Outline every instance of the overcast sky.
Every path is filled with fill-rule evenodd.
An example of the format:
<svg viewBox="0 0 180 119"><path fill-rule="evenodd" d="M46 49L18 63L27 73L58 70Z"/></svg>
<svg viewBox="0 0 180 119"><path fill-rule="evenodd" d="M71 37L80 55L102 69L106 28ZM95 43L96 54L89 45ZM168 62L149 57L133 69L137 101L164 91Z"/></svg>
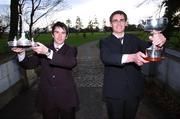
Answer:
<svg viewBox="0 0 180 119"><path fill-rule="evenodd" d="M80 17L82 22L84 26L86 26L89 20L93 20L96 17L101 26L103 19L106 19L107 23L108 26L109 24L109 17L112 12L116 10L123 10L128 16L128 20L130 24L138 24L139 20L145 17L153 16L153 15L157 14L158 5L160 5L160 2L163 0L148 0L152 2L147 2L141 6L139 7L136 6L144 1L145 0L65 0L67 5L67 8L49 16L45 19L40 20L39 22L39 26L46 26L47 23L55 20L56 21L60 21L65 22L68 18L71 19L73 26L75 23L75 21L78 15ZM10 0L0 0L0 4L9 4L10 2ZM162 16L164 12L163 11L165 10L162 10L161 14Z"/></svg>

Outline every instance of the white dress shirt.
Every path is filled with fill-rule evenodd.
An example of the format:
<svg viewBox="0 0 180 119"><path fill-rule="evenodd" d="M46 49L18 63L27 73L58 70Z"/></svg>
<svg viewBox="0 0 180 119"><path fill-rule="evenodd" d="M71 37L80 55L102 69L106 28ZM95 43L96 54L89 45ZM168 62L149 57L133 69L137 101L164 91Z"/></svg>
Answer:
<svg viewBox="0 0 180 119"><path fill-rule="evenodd" d="M128 54L124 54L122 55L121 64L127 63ZM124 33L125 35L124 31L121 35L122 36L117 35L116 33L111 33L119 39L119 36L120 38L124 37ZM121 39L121 43L123 46L124 39Z"/></svg>
<svg viewBox="0 0 180 119"><path fill-rule="evenodd" d="M128 54L124 54L122 55L121 64L123 64L127 62ZM121 43L123 45L124 38L123 40L122 38Z"/></svg>
<svg viewBox="0 0 180 119"><path fill-rule="evenodd" d="M63 43L59 45L54 42L54 47L57 51L65 44ZM53 53L54 53L52 49L50 53L47 57L47 58L52 59L53 57Z"/></svg>

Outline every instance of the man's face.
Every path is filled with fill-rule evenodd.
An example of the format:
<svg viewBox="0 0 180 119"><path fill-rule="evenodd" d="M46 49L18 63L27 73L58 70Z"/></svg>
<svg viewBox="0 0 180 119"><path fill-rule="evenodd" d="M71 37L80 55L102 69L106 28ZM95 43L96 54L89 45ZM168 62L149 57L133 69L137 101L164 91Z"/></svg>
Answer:
<svg viewBox="0 0 180 119"><path fill-rule="evenodd" d="M124 32L125 28L127 25L127 21L125 21L125 19L123 15L117 14L113 16L112 19L111 25L113 32L118 33L120 33Z"/></svg>
<svg viewBox="0 0 180 119"><path fill-rule="evenodd" d="M55 27L54 31L52 35L53 39L54 37L54 42L60 45L60 44L64 43L65 39L66 41L67 35L66 37L66 32L63 28L59 27Z"/></svg>

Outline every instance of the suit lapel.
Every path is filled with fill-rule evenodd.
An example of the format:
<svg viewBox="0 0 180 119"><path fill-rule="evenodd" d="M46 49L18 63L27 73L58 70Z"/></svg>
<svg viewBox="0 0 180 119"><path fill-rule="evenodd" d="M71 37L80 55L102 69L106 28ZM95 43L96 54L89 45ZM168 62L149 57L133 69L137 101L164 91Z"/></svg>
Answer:
<svg viewBox="0 0 180 119"><path fill-rule="evenodd" d="M110 41L111 39L110 44L114 45L114 47L120 49L118 48L122 48L122 44L121 43L115 36L111 34L110 39Z"/></svg>
<svg viewBox="0 0 180 119"><path fill-rule="evenodd" d="M123 48L122 49L123 53L127 53L127 49L128 51L130 46L131 46L129 42L129 40L126 34L124 36L123 44Z"/></svg>
<svg viewBox="0 0 180 119"><path fill-rule="evenodd" d="M55 52L59 53L60 54L64 55L68 49L68 47L65 43L57 52L54 46L54 44L52 44L48 47L51 49Z"/></svg>
<svg viewBox="0 0 180 119"><path fill-rule="evenodd" d="M68 49L68 47L65 43L57 52L63 55L65 55L65 54Z"/></svg>

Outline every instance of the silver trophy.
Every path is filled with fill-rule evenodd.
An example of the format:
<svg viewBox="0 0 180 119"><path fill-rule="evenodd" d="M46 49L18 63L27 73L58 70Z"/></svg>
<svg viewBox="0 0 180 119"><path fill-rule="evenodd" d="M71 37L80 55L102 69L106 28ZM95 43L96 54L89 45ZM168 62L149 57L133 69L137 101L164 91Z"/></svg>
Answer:
<svg viewBox="0 0 180 119"><path fill-rule="evenodd" d="M22 29L21 36L17 41L16 35L13 41L8 41L8 45L11 47L27 48L34 46L37 46L37 44L38 43L34 42L33 38L30 40L29 40L25 37L24 24L24 20L22 15L20 15L22 20Z"/></svg>
<svg viewBox="0 0 180 119"><path fill-rule="evenodd" d="M153 32L151 31L156 30L162 32L164 30L165 30L166 27L168 23L168 19L165 17L161 17L163 18L150 18L143 20L140 21L140 23L141 27L145 30L143 31ZM154 45L150 46L150 47L146 49L146 56L148 56L144 58L145 60L150 61L159 61L163 59L165 57L162 57L162 48L160 48Z"/></svg>

